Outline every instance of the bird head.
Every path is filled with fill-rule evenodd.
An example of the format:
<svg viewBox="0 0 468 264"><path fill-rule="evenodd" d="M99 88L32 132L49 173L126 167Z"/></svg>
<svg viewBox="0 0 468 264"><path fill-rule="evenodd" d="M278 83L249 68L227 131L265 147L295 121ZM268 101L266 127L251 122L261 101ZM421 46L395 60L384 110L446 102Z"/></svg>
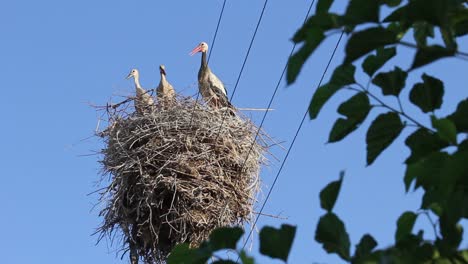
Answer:
<svg viewBox="0 0 468 264"><path fill-rule="evenodd" d="M200 44L193 49L190 53L191 57L192 56L197 53L200 52L207 52L208 48L208 44L205 42L201 42Z"/></svg>
<svg viewBox="0 0 468 264"><path fill-rule="evenodd" d="M135 78L139 76L139 73L137 69L132 69L126 78L127 79L131 79L129 78L133 77Z"/></svg>
<svg viewBox="0 0 468 264"><path fill-rule="evenodd" d="M160 65L159 68L161 74L166 75L165 66L164 65Z"/></svg>

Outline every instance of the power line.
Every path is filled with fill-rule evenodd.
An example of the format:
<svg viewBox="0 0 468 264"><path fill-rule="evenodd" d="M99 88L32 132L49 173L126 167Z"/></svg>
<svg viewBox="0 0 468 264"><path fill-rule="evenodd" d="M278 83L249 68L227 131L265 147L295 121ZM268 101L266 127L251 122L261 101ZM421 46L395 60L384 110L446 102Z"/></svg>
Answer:
<svg viewBox="0 0 468 264"><path fill-rule="evenodd" d="M241 68L236 81L233 91L229 100L230 102L234 96L236 91L248 58L255 39L257 33L261 22L269 0L265 0L262 10L260 15L255 29L248 48ZM223 115L219 129L219 130L215 139L214 142L216 142L219 136L226 117L226 113L231 110L227 109L223 112Z"/></svg>
<svg viewBox="0 0 468 264"><path fill-rule="evenodd" d="M208 63L209 61L213 52L214 45L216 41L219 28L224 12L227 0L224 0L223 3L219 16L217 23L217 24L214 35L212 40L210 54L209 52L208 59ZM191 116L189 124L189 128L191 127L193 120L193 115L197 104L199 99L200 93L198 90L197 93L195 103L193 108L191 112Z"/></svg>
<svg viewBox="0 0 468 264"><path fill-rule="evenodd" d="M244 249L253 232L254 228L256 225L272 192L275 185L278 179L281 174L282 170L295 142L302 127L307 116L308 108L307 108L300 123L298 127L291 143L288 149L284 159L272 184L262 205L257 217L256 218L249 234L243 245L242 250ZM326 67L322 75L317 88L320 87L326 73L336 52L336 51L343 36L344 31L342 31L340 36L331 55Z"/></svg>
<svg viewBox="0 0 468 264"><path fill-rule="evenodd" d="M281 83L283 79L285 73L287 69L289 59L291 58L294 52L297 45L297 43L294 43L284 67L274 90L268 104L266 108L267 109L264 114L261 121L251 145L243 162L241 167L240 172L242 172L244 168L250 154L263 126L265 120L274 99ZM310 4L303 22L302 25L304 25L307 20L309 16L315 0L312 0L311 4Z"/></svg>
<svg viewBox="0 0 468 264"><path fill-rule="evenodd" d="M213 52L214 46L217 38L217 34L219 29L220 23L223 16L224 11L226 3L226 0L224 0L217 24L216 28L212 41L211 46L211 50L208 56L208 63L210 60L211 56Z"/></svg>

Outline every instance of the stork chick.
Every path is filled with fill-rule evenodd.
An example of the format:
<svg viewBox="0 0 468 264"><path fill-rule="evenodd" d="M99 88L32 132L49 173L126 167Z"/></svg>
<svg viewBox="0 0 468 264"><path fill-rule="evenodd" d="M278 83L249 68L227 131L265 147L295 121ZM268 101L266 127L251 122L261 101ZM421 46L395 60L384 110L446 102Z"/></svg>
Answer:
<svg viewBox="0 0 468 264"><path fill-rule="evenodd" d="M229 102L227 95L227 91L224 85L214 73L210 69L207 62L207 58L208 44L202 41L198 46L193 49L190 54L192 56L200 51L202 54L201 61L201 65L198 74L198 82L199 90L203 98L208 105L213 108L218 109L223 107L227 107L231 110L231 114L235 114L235 109L233 105Z"/></svg>
<svg viewBox="0 0 468 264"><path fill-rule="evenodd" d="M134 104L136 112L140 115L142 115L154 111L154 102L153 98L149 95L147 91L141 87L139 80L139 71L136 69L132 69L131 71L125 79L129 79L133 77L136 91L136 97L134 101Z"/></svg>
<svg viewBox="0 0 468 264"><path fill-rule="evenodd" d="M175 91L172 85L167 81L165 67L164 65L160 65L159 67L161 79L156 91L158 100L164 108L171 106L175 103Z"/></svg>

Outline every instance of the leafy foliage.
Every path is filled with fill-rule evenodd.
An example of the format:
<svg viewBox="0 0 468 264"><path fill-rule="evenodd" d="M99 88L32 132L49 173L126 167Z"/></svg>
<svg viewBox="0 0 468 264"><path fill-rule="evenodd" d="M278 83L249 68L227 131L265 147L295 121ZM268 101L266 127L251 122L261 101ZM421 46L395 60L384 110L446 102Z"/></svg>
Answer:
<svg viewBox="0 0 468 264"><path fill-rule="evenodd" d="M378 70L389 60L396 55L396 49L393 47L389 48L378 48L376 51L376 55L369 55L364 61L362 65L363 70L371 77Z"/></svg>
<svg viewBox="0 0 468 264"><path fill-rule="evenodd" d="M345 51L346 51L346 55L344 64L351 63L363 56L372 51L390 44L393 44L397 42L397 35L392 31L388 29L381 27L374 27L353 33L353 34L348 41Z"/></svg>
<svg viewBox="0 0 468 264"><path fill-rule="evenodd" d="M439 45L431 45L433 46L428 46L417 50L414 60L412 64L411 69L415 69L428 64L445 57L450 57L455 55L455 50L449 49L447 49Z"/></svg>
<svg viewBox="0 0 468 264"><path fill-rule="evenodd" d="M344 86L355 83L354 74L356 69L353 65L345 64L347 65L342 65L336 68L330 80L327 84L320 86L314 94L311 101L309 108L309 114L311 119L315 119L323 106L336 92L344 87Z"/></svg>
<svg viewBox="0 0 468 264"><path fill-rule="evenodd" d="M424 82L422 83L416 83L413 87L410 93L410 100L413 104L417 106L425 113L433 111L440 108L442 104L442 100L444 93L444 86L442 81L434 77L430 76L426 74L423 74L422 78Z"/></svg>
<svg viewBox="0 0 468 264"><path fill-rule="evenodd" d="M330 133L329 142L334 142L339 141L358 128L360 124L364 121L368 114L371 109L370 101L366 93L361 92L356 94L347 101L343 102L338 109L338 113L339 113L347 117L346 119L340 118L336 121Z"/></svg>
<svg viewBox="0 0 468 264"><path fill-rule="evenodd" d="M331 212L334 206L340 190L344 174L344 172L340 172L340 179L336 181L334 181L328 184L320 193L320 199L321 207L329 212Z"/></svg>
<svg viewBox="0 0 468 264"><path fill-rule="evenodd" d="M344 223L333 210L342 185L343 173L338 180L329 183L320 193L320 205L326 212L320 219L316 228L315 238L328 253L336 254L348 263L468 263L468 251L459 249L464 232L459 224L460 220L468 218L468 124L468 98L461 100L453 113L447 116L436 116L436 110L443 108L443 98L446 88L443 81L434 76L423 74L420 81L408 88L406 81L413 70L434 63L439 63L442 58L456 57L461 54L458 48L457 38L468 34L468 9L466 0L382 0L378 1L350 0L343 15L330 12L334 0L318 0L316 12L293 36L293 42L303 46L288 60L287 83L291 84L297 79L304 63L313 55L319 45L339 29L350 35L345 47L345 58L343 63L335 69L329 82L318 88L313 95L309 107L310 118L315 120L327 101L340 90L350 90L356 93L340 104L337 111L341 116L335 122L329 134L329 142L338 142L362 125L371 110L383 109L371 123L367 130L365 142L367 146L367 164L371 165L400 135L403 129L412 130L404 141L411 153L405 161L406 170L401 179L407 192L411 189L419 189L424 193L418 210L402 212L396 224L395 244L383 249L378 249L376 240L368 233L361 237L353 254L351 250L351 242ZM217 250L229 249L233 250L241 234L240 229L226 228L214 232L210 238L198 248L191 249L186 245L177 246L168 259L168 263L204 263ZM287 261L295 233L295 227L284 225L280 228L264 227L260 233L260 252L265 255ZM397 55L397 48L400 44L414 49L414 57L408 60L409 70L404 70L402 65L394 65L393 70L382 72L381 68ZM437 219L433 223L435 242L424 239L424 232L413 230L418 219L432 213ZM407 103L419 108L426 117L422 122L404 111ZM363 82L356 73L356 61L364 57L361 68L369 78ZM236 250L242 263L254 263L253 259L242 250ZM382 4L391 9L389 15L381 20L379 16ZM376 94L376 90L389 97L395 104L388 103ZM413 42L402 41L407 32L413 32ZM401 94L404 89L408 89L410 99L404 102ZM223 259L217 259L212 263L233 263ZM442 40L434 38L437 30Z"/></svg>
<svg viewBox="0 0 468 264"><path fill-rule="evenodd" d="M315 235L315 239L320 243L322 243L324 249L329 253L335 253L339 255L342 259L346 260L350 260L350 243L349 236L346 231L344 223L333 213L328 213L320 218Z"/></svg>
<svg viewBox="0 0 468 264"><path fill-rule="evenodd" d="M399 218L397 222L397 228L395 236L395 240L397 243L404 240L405 239L409 236L411 235L413 227L417 218L416 214L412 212L404 212Z"/></svg>
<svg viewBox="0 0 468 264"><path fill-rule="evenodd" d="M398 114L393 112L388 112L380 115L374 120L370 126L366 136L367 150L367 163L368 165L372 164L375 160L381 153L384 150L393 142L403 129L404 125L401 120Z"/></svg>
<svg viewBox="0 0 468 264"><path fill-rule="evenodd" d="M372 83L380 87L384 95L388 95L399 96L400 92L405 86L407 76L407 72L396 66L395 69L391 71L387 72L382 72L377 75L372 81Z"/></svg>
<svg viewBox="0 0 468 264"><path fill-rule="evenodd" d="M260 235L260 253L268 256L272 258L277 258L282 260L286 262L290 251L295 234L296 228L292 226L288 225L282 225L280 229L276 229L271 227L265 227L261 230Z"/></svg>

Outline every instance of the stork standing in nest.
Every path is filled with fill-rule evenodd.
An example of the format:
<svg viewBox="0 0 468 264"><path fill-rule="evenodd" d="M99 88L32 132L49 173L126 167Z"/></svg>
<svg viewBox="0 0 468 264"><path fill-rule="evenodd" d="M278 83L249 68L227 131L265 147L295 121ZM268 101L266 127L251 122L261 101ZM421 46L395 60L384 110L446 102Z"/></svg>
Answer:
<svg viewBox="0 0 468 264"><path fill-rule="evenodd" d="M135 109L138 114L141 115L154 111L154 102L153 98L149 95L147 91L141 87L139 80L139 71L136 69L132 69L131 71L126 78L126 79L130 79L132 77L134 78L134 82L136 90L136 97L134 101Z"/></svg>
<svg viewBox="0 0 468 264"><path fill-rule="evenodd" d="M224 107L230 108L230 114L235 116L235 108L229 101L227 95L227 91L223 83L219 79L211 70L208 65L207 60L208 43L202 42L198 46L193 49L190 54L192 56L200 51L202 54L201 61L201 65L198 74L198 80L199 90L203 98L210 107L217 109Z"/></svg>
<svg viewBox="0 0 468 264"><path fill-rule="evenodd" d="M159 67L161 79L156 91L158 100L163 107L166 108L175 104L175 91L172 85L167 81L166 76L165 66L164 65L160 65Z"/></svg>

